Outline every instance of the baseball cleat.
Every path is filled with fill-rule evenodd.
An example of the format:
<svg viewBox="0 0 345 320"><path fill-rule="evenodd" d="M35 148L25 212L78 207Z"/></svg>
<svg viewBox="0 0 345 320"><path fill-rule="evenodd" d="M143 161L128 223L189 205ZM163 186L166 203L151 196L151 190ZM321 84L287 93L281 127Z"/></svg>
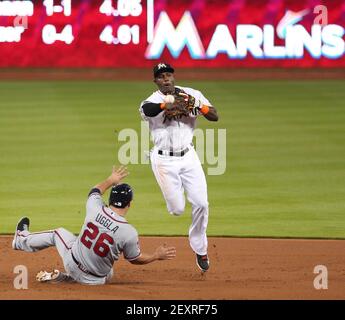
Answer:
<svg viewBox="0 0 345 320"><path fill-rule="evenodd" d="M12 242L12 248L15 250L17 250L16 243L18 233L19 233L25 230L26 231L30 230L29 229L30 222L29 218L25 217L22 217L17 224L15 232L13 241Z"/></svg>
<svg viewBox="0 0 345 320"><path fill-rule="evenodd" d="M196 254L196 262L198 267L204 272L206 272L209 268L209 260L207 255L200 255Z"/></svg>
<svg viewBox="0 0 345 320"><path fill-rule="evenodd" d="M36 280L39 282L45 282L52 281L56 280L59 276L60 275L60 271L58 270L54 270L53 272L41 271L36 275Z"/></svg>

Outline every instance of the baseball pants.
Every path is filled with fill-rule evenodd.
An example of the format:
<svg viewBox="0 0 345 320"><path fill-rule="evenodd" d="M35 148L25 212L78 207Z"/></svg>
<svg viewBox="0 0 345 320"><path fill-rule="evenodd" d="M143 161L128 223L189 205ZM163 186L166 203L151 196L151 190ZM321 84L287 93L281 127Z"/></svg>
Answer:
<svg viewBox="0 0 345 320"><path fill-rule="evenodd" d="M156 147L152 150L150 159L153 172L160 187L166 202L168 211L174 215L181 215L185 209L185 197L184 192L186 192L188 201L192 204L192 222L189 229L189 239L190 245L194 252L200 255L207 254L207 248L208 244L206 232L208 221L208 202L206 178L196 151L192 146L183 157L159 155Z"/></svg>
<svg viewBox="0 0 345 320"><path fill-rule="evenodd" d="M106 278L97 278L81 271L73 260L71 254L71 249L77 237L67 230L63 228L58 228L58 229L42 232L32 233L25 231L18 233L16 243L16 249L28 252L36 252L52 246L56 246L58 252L63 261L64 267L67 273L60 273L60 278L56 280L60 281L67 281L71 282L75 281L79 283L95 285L103 284L110 280L113 274L112 269Z"/></svg>

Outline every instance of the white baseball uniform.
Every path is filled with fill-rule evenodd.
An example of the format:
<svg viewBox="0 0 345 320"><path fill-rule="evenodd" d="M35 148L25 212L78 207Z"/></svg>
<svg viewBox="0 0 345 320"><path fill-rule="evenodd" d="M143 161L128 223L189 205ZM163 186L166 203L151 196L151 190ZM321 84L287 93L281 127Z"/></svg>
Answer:
<svg viewBox="0 0 345 320"><path fill-rule="evenodd" d="M104 204L98 189L93 189L90 194L86 206L86 217L79 236L77 237L65 229L61 228L44 232L32 233L26 231L18 232L16 239L16 249L28 252L33 252L41 250L51 246L56 246L61 257L67 274L62 274L63 280L74 281L86 284L103 284L110 280L113 274L113 263L118 260L121 252L128 261L134 260L140 256L140 252L138 236L136 229L127 222L125 218L119 215Z"/></svg>
<svg viewBox="0 0 345 320"><path fill-rule="evenodd" d="M192 221L189 231L189 237L190 245L194 252L200 255L207 255L207 240L206 231L208 223L208 203L206 178L197 154L192 144L193 134L196 124L196 116L183 117L177 121L175 120L166 120L164 123L164 112L160 112L157 116L151 117L145 116L142 106L146 103L163 103L165 95L161 91L157 90L150 96L146 100L141 103L139 110L143 119L148 122L154 144L154 148L151 150L150 159L153 172L160 187L166 202L168 211L172 214L176 215L180 215L184 212L185 206L185 200L184 191L186 191L188 201L192 204ZM203 105L211 106L210 102L205 98L201 92L190 88L175 86L188 94L201 101ZM183 150L185 155L177 154Z"/></svg>

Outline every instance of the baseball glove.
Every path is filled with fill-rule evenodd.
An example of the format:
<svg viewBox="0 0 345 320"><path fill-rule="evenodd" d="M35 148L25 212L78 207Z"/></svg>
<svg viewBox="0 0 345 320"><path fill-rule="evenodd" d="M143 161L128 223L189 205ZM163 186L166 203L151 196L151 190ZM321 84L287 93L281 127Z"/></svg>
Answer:
<svg viewBox="0 0 345 320"><path fill-rule="evenodd" d="M176 88L174 93L173 95L174 99L174 103L167 103L166 106L164 113L164 119L163 123L167 120L171 121L172 120L178 121L183 117L188 117L192 111L194 107L195 102L195 98L187 94L183 91L177 88Z"/></svg>

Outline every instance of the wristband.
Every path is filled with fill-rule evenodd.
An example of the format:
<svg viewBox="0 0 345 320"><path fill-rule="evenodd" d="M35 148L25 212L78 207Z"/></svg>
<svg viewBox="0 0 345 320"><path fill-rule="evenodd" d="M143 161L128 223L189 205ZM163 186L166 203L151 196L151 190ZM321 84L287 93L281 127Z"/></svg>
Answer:
<svg viewBox="0 0 345 320"><path fill-rule="evenodd" d="M204 105L200 108L200 112L204 115L206 115L209 111L209 107L205 105Z"/></svg>

